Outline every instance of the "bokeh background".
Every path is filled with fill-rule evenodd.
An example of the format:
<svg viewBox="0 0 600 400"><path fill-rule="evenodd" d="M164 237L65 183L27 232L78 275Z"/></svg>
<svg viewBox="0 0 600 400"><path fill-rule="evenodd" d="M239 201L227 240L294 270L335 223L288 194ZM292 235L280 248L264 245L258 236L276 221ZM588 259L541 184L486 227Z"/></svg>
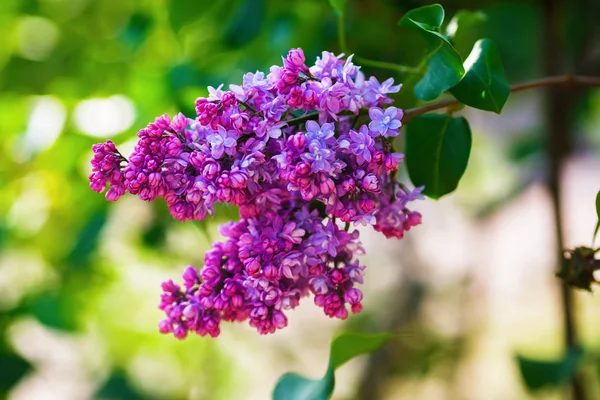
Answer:
<svg viewBox="0 0 600 400"><path fill-rule="evenodd" d="M311 63L322 50L338 51L336 18L326 0L0 0L0 399L267 399L280 374L292 370L317 378L326 368L330 340L339 330L400 332L399 338L380 352L353 360L338 371L334 399L563 399L567 389L550 389L531 394L525 389L515 357L519 355L551 360L564 352L559 283L553 274L557 266L551 200L544 184L546 178L545 131L553 117L545 114L543 90L513 95L501 116L465 109L474 133L474 147L467 172L456 193L437 201L427 200L417 205L425 221L402 241L386 240L374 232L364 231L366 275L364 311L343 322L330 320L308 300L291 314L288 329L262 338L246 325L227 325L218 339L191 337L181 342L158 333L160 281L178 278L185 265L202 266L203 254L218 237L216 225L237 215L233 208L221 208L216 218L202 223L180 223L171 219L163 203L144 203L128 196L112 205L88 188L90 145L110 138L129 152L138 130L159 115L181 111L192 117L195 97L207 95L207 85L239 83L244 72L269 69L291 47L302 47ZM561 174L563 219L566 246L589 245L595 224L594 197L600 185L600 91L576 92L563 110L569 121L566 164ZM449 16L462 9L481 11L472 27L456 38L456 47L465 58L476 39L489 36L499 44L510 83L544 75L545 1L442 1ZM424 46L415 35L396 26L403 13L428 1L349 0L346 21L349 49L364 57L416 66ZM575 0L561 4L555 55L567 71L600 74L599 6L594 0ZM600 353L600 296L576 293L576 321L586 354L583 372L591 398L600 398L596 353ZM390 76L406 84L397 100L402 107L414 106L413 77L391 71L362 68L382 80Z"/></svg>

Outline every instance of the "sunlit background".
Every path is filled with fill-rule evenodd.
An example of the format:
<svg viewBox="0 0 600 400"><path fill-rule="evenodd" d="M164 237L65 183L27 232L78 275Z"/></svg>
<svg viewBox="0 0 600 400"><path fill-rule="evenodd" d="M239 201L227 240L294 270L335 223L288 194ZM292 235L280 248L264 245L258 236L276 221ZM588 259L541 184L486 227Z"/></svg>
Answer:
<svg viewBox="0 0 600 400"><path fill-rule="evenodd" d="M160 282L178 276L186 265L202 266L203 254L218 237L216 225L236 216L235 209L221 207L216 218L202 223L180 223L172 220L163 202L149 204L127 196L114 205L88 188L90 145L110 138L128 153L135 143L135 133L158 115L181 111L193 117L193 99L207 94L206 86L240 82L244 72L269 69L291 47L303 47L310 63L325 49L338 52L336 18L326 0L0 0L0 398L17 399L267 399L281 373L292 370L317 378L325 371L331 337L343 330L370 332L395 331L401 334L381 352L353 360L338 371L334 399L563 399L567 391L560 389L528 394L519 375L516 354L551 360L563 353L563 334L550 199L543 182L545 178L543 91L529 92L512 96L502 116L465 109L474 133L474 145L468 170L456 193L438 201L424 200L417 207L424 221L402 241L388 240L369 230L364 231L366 273L364 311L343 322L328 319L309 299L290 315L289 327L275 335L261 336L245 325L224 324L219 339L191 337L181 342L158 333ZM481 10L483 23L457 39L456 47L464 58L482 34L498 42L510 83L542 76L540 10L535 1L442 1L449 15L461 9ZM595 222L594 197L600 186L600 91L579 93L571 113L575 148L563 173L563 207L567 246L590 245ZM348 47L361 56L411 65L423 54L423 42L395 25L403 13L427 1L349 0L347 23ZM566 65L598 75L600 58L598 8L593 0L567 2L563 37L570 51ZM592 398L600 398L594 354L600 352L600 296L587 293L577 293L577 324L590 361L584 372ZM415 106L410 76L391 71L362 68L382 80L390 76L406 84L398 99L401 107Z"/></svg>

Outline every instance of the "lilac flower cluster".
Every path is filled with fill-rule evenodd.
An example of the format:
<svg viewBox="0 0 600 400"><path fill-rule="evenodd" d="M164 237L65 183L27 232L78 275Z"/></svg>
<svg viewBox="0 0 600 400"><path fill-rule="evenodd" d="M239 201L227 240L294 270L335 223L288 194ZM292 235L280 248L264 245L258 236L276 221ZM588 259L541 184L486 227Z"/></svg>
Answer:
<svg viewBox="0 0 600 400"><path fill-rule="evenodd" d="M180 287L171 281L163 283L163 291L160 307L168 316L158 324L162 333L172 332L178 338L183 338L190 332L205 335L218 336L220 321L247 321L262 334L271 333L288 325L284 311L297 306L301 298L312 292L315 296L315 303L324 309L325 315L345 319L348 315L347 304L353 313L361 310L362 292L353 285L362 282L363 269L353 257L364 253L358 240L358 232L348 233L329 220L325 223L316 210L310 211L306 203L290 199L276 206L267 200L256 216L229 223L220 227L221 234L228 240L214 244L212 250L205 254L205 264L199 275L193 267L189 267L183 272L184 288Z"/></svg>
<svg viewBox="0 0 600 400"><path fill-rule="evenodd" d="M173 332L177 338L185 337L189 331L218 336L220 321L248 321L261 333L269 333L288 325L284 310L294 308L302 297L312 293L316 303L330 317L347 318L349 305L351 312L360 312L362 294L353 284L362 282L362 268L354 257L362 253L357 231L349 232L350 225L370 225L388 237L402 238L405 231L420 223L421 215L407 208L410 201L421 198L420 188L411 191L396 181L395 175L404 155L393 151L392 138L399 134L403 111L390 105L389 94L400 91L391 78L380 84L374 76L368 79L352 61L325 51L312 67L307 67L302 49L291 49L281 66L273 66L267 75L261 72L245 74L241 85L230 85L229 91L210 87L208 97L196 99L196 117L192 119L178 114L172 120L165 114L138 132L139 140L128 160L122 156L111 142L95 145L90 184L94 191L102 192L109 187L105 197L113 202L127 192L147 201L164 198L173 217L179 220L201 220L214 213L214 203L219 202L239 206L241 220L221 227L225 242L214 244L199 275L191 266L185 269L183 289L171 281L163 284L161 307L168 317L160 323L160 332Z"/></svg>

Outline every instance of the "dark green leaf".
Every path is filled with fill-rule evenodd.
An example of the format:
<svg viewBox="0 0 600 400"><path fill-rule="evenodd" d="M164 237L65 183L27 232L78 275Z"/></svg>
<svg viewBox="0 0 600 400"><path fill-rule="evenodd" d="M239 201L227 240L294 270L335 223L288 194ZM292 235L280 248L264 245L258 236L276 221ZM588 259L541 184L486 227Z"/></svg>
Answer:
<svg viewBox="0 0 600 400"><path fill-rule="evenodd" d="M527 388L533 391L546 387L558 387L568 382L573 376L576 371L583 354L582 350L578 348L572 348L561 360L555 361L544 361L517 356L520 371Z"/></svg>
<svg viewBox="0 0 600 400"><path fill-rule="evenodd" d="M447 115L431 114L422 116L410 121L407 125L406 138L406 159L408 171L414 186L425 186L423 193L432 198L436 199L455 190L467 166L472 142L470 128L466 119L462 117L455 118Z"/></svg>
<svg viewBox="0 0 600 400"><path fill-rule="evenodd" d="M499 50L495 43L489 39L482 39L475 43L470 55L465 61L464 65L466 72L461 81L454 87L450 91L458 100L467 105L480 109L500 113L510 94L510 89L504 71Z"/></svg>
<svg viewBox="0 0 600 400"><path fill-rule="evenodd" d="M346 7L347 1L348 0L329 0L329 3L337 15L339 16L343 15Z"/></svg>
<svg viewBox="0 0 600 400"><path fill-rule="evenodd" d="M168 7L169 19L172 29L176 32L186 25L198 19L213 3L212 1L202 0L195 0L191 1L187 0L168 0Z"/></svg>
<svg viewBox="0 0 600 400"><path fill-rule="evenodd" d="M152 25L152 19L145 14L140 13L136 13L131 16L129 23L121 35L121 40L122 40L134 49L138 48L144 41L146 37L149 32Z"/></svg>
<svg viewBox="0 0 600 400"><path fill-rule="evenodd" d="M43 294L36 297L31 304L26 306L25 311L35 317L43 324L48 327L68 331L77 331L77 326L76 321L68 302L71 300L67 294L57 293L59 294Z"/></svg>
<svg viewBox="0 0 600 400"><path fill-rule="evenodd" d="M0 394L5 393L28 373L32 368L29 362L28 362L15 353L2 351L0 354Z"/></svg>
<svg viewBox="0 0 600 400"><path fill-rule="evenodd" d="M95 398L106 400L116 400L121 399L140 400L145 398L136 389L132 387L127 378L121 372L113 372L109 378L102 387L97 390Z"/></svg>
<svg viewBox="0 0 600 400"><path fill-rule="evenodd" d="M89 220L84 225L78 234L77 240L67 257L67 263L74 268L85 268L88 264L92 253L96 247L102 230L106 222L107 216L105 207L103 209L91 216Z"/></svg>
<svg viewBox="0 0 600 400"><path fill-rule="evenodd" d="M265 17L265 0L244 0L240 5L230 20L227 28L224 33L224 40L226 44L232 47L241 47L250 42L259 34Z"/></svg>
<svg viewBox="0 0 600 400"><path fill-rule="evenodd" d="M398 23L398 25L418 30L426 41L428 46L427 53L423 61L427 63L427 70L419 83L415 86L415 95L420 99L426 101L432 100L438 97L445 91L456 85L464 74L464 70L461 57L444 35L439 32L442 23L444 19L444 10L440 5L434 4L409 11Z"/></svg>
<svg viewBox="0 0 600 400"><path fill-rule="evenodd" d="M292 373L285 374L278 382L274 390L273 395L273 400L324 400L329 399L334 389L335 381L334 370L356 356L379 349L385 343L393 338L395 335L387 334L376 334L372 335L349 333L338 336L332 343L330 353L330 361L325 376L320 379L311 379Z"/></svg>

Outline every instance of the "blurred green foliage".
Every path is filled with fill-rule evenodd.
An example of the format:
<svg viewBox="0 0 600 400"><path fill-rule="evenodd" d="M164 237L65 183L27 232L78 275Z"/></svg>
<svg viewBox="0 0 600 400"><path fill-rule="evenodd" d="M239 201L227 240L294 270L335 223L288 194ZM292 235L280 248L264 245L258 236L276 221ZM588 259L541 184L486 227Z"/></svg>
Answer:
<svg viewBox="0 0 600 400"><path fill-rule="evenodd" d="M239 82L246 71L267 70L291 47L302 47L310 61L326 49L338 52L336 18L326 0L119 0L1 0L0 5L0 129L0 387L0 398L33 370L37 362L18 339L21 327L32 323L44 326L54 337L85 338L91 349L79 355L92 366L84 374L92 384L89 395L108 399L159 398L192 398L229 399L243 393L233 355L211 340L190 340L180 343L157 334L159 281L178 275L185 263L199 264L215 233L215 224L235 215L235 210L225 208L216 213L220 218L201 225L174 223L163 204L124 203L114 207L89 189L87 179L90 146L106 137L126 146L136 131L159 114L182 111L193 116L193 99L207 93L206 86ZM458 15L473 25L473 29L456 32L451 41L464 59L478 38L486 36L497 42L510 83L539 75L540 18L534 2L452 1L443 4L450 15L463 8L483 13ZM346 2L346 33L350 51L368 58L413 66L424 54L428 43L416 32L395 26L405 12L428 1L357 0ZM419 79L394 72L364 67L365 72L383 78L393 76L405 84L397 103L403 108L418 104L412 90ZM513 154L540 154L541 143L515 143ZM585 40L576 29L568 31L575 48L583 48ZM108 102L95 104L91 115L81 103L92 98ZM124 122L115 128L104 124L112 114ZM427 348L415 355L414 359L426 359L433 350ZM569 16L575 23L584 10L575 9ZM125 111L128 103L134 107L131 119ZM598 100L583 106L600 108ZM140 363L155 366L149 370L139 367Z"/></svg>

